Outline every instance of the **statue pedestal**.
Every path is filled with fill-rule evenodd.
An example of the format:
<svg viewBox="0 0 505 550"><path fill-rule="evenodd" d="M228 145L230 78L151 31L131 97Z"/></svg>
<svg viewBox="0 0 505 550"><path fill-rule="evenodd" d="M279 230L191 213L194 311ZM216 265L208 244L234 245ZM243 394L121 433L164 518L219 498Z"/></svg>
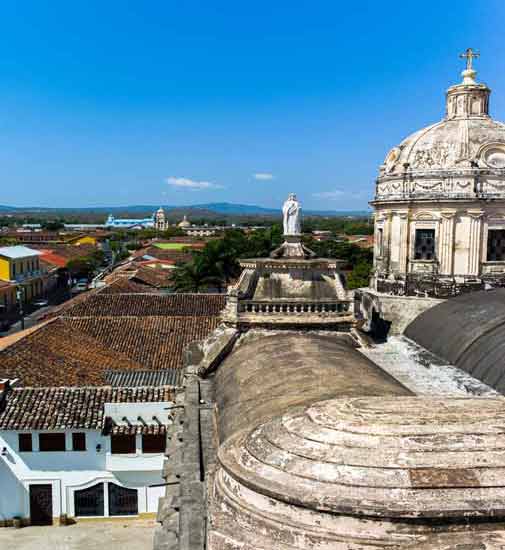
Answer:
<svg viewBox="0 0 505 550"><path fill-rule="evenodd" d="M306 259L313 258L317 255L302 243L302 234L285 234L283 243L280 247L273 251L270 255L273 258L304 258Z"/></svg>

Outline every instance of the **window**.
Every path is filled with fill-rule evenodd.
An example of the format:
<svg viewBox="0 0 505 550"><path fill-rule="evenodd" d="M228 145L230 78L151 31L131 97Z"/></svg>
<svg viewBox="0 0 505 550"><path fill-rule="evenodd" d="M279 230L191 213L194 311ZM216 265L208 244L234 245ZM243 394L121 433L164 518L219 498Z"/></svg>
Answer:
<svg viewBox="0 0 505 550"><path fill-rule="evenodd" d="M488 230L487 253L487 261L505 261L505 230Z"/></svg>
<svg viewBox="0 0 505 550"><path fill-rule="evenodd" d="M381 257L383 256L383 228L378 228L377 235L377 246L378 256Z"/></svg>
<svg viewBox="0 0 505 550"><path fill-rule="evenodd" d="M102 482L91 487L74 492L74 498L75 516L104 516L104 488Z"/></svg>
<svg viewBox="0 0 505 550"><path fill-rule="evenodd" d="M32 434L28 434L24 433L26 434L18 434L19 450L19 452L32 452Z"/></svg>
<svg viewBox="0 0 505 550"><path fill-rule="evenodd" d="M65 451L65 433L47 433L45 434L39 434L39 450L48 452L59 451Z"/></svg>
<svg viewBox="0 0 505 550"><path fill-rule="evenodd" d="M84 433L73 433L72 436L72 445L73 451L85 451L86 449L86 434Z"/></svg>
<svg viewBox="0 0 505 550"><path fill-rule="evenodd" d="M111 453L116 454L136 454L136 435L111 435Z"/></svg>
<svg viewBox="0 0 505 550"><path fill-rule="evenodd" d="M109 516L136 515L138 514L138 491L135 489L129 489L112 483L108 483L109 505Z"/></svg>
<svg viewBox="0 0 505 550"><path fill-rule="evenodd" d="M144 434L142 437L142 449L143 453L164 453L166 449L166 434Z"/></svg>
<svg viewBox="0 0 505 550"><path fill-rule="evenodd" d="M435 229L417 229L415 233L415 249L414 260L435 260Z"/></svg>

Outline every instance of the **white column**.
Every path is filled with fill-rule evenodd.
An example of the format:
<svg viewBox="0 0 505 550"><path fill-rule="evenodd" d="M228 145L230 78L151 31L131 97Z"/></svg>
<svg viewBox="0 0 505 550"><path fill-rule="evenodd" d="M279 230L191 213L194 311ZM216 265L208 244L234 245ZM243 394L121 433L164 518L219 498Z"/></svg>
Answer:
<svg viewBox="0 0 505 550"><path fill-rule="evenodd" d="M409 233L409 226L408 211L404 212L399 212L400 222L400 243L399 266L399 271L406 274L408 270L407 262L408 260Z"/></svg>
<svg viewBox="0 0 505 550"><path fill-rule="evenodd" d="M439 236L440 241L439 245L440 263L440 273L444 275L453 275L454 241L455 231L454 233L456 211L454 210L441 211L441 222Z"/></svg>
<svg viewBox="0 0 505 550"><path fill-rule="evenodd" d="M482 221L483 211L477 210L469 210L468 214L470 218L469 239L468 265L467 274L476 276L479 275L480 268Z"/></svg>
<svg viewBox="0 0 505 550"><path fill-rule="evenodd" d="M390 269L391 243L391 234L392 212L386 211L382 213L384 219L383 232L383 248L382 259L383 257L382 266L383 268L388 274Z"/></svg>
<svg viewBox="0 0 505 550"><path fill-rule="evenodd" d="M107 481L103 482L104 492L104 517L109 517L109 482Z"/></svg>

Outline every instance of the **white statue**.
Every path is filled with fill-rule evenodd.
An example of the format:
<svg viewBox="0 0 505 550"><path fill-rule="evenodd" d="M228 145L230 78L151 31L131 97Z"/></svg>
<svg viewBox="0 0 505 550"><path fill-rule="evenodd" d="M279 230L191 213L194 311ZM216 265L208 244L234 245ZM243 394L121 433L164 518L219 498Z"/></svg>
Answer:
<svg viewBox="0 0 505 550"><path fill-rule="evenodd" d="M301 206L297 199L295 194L291 193L283 206L282 213L283 211L283 221L284 235L297 235L301 234Z"/></svg>

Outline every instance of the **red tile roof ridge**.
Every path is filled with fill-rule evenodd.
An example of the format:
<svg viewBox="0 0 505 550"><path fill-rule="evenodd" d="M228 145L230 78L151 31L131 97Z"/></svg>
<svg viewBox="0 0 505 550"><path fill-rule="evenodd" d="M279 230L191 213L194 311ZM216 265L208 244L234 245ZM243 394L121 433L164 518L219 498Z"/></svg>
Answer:
<svg viewBox="0 0 505 550"><path fill-rule="evenodd" d="M57 317L46 319L39 323L33 326L21 331L16 332L7 336L0 338L0 352L6 349L20 340L29 335L39 330L45 326L57 320Z"/></svg>

